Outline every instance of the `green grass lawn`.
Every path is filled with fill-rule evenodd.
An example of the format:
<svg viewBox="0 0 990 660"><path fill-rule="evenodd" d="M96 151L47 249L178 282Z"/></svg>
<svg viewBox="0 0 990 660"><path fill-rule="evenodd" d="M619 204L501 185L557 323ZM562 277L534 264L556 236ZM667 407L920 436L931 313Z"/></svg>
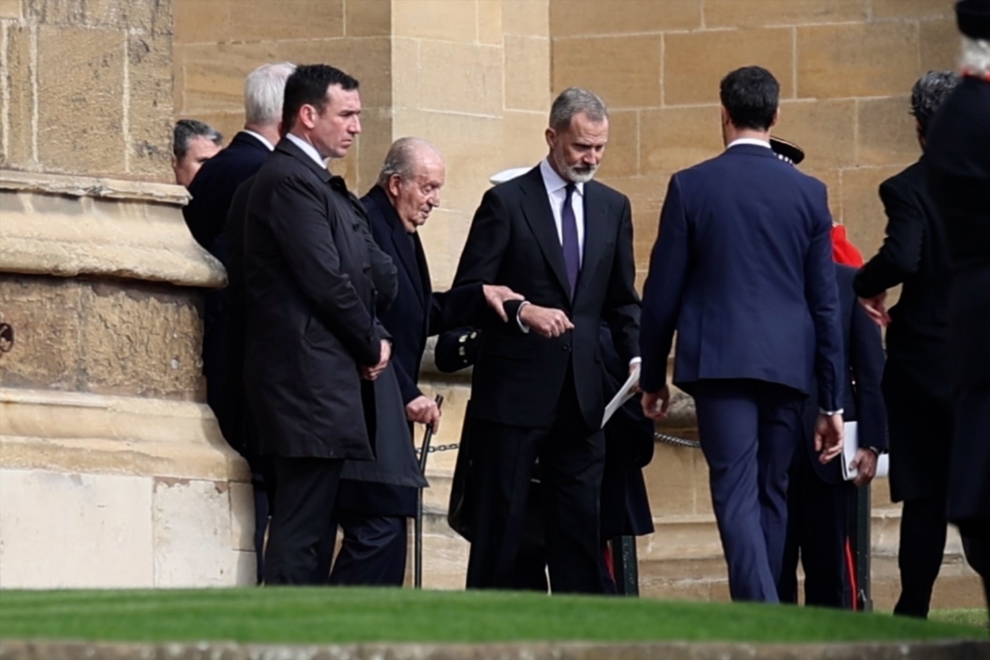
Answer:
<svg viewBox="0 0 990 660"><path fill-rule="evenodd" d="M986 637L987 630L956 623L919 621L879 614L864 614L797 607L676 602L604 597L547 597L535 594L310 588L129 591L0 591L0 639L38 638L119 641L180 641L219 640L244 642L331 643L383 641L474 642L528 640L660 641L665 640L743 641L810 641L907 640Z"/></svg>

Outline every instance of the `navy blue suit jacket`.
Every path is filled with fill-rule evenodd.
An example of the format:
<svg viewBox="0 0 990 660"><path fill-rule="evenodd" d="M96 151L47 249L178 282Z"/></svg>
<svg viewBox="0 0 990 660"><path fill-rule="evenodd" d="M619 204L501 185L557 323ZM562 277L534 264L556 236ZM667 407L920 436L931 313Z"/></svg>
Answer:
<svg viewBox="0 0 990 660"><path fill-rule="evenodd" d="M817 375L819 407L829 410L841 408L845 375L830 232L832 224L825 185L777 158L769 147L742 144L730 148L717 157L674 175L670 181L644 292L641 327L642 387L647 392L659 391L666 383L666 364L676 329L678 338L673 382L690 393L690 384L703 379L752 379L784 385L809 394L813 375Z"/></svg>
<svg viewBox="0 0 990 660"><path fill-rule="evenodd" d="M844 421L857 421L859 447L886 450L888 446L885 402L880 388L885 362L885 357L880 329L869 317L857 301L852 285L857 272L853 267L836 264L835 269L839 296L844 353L846 361L847 385L843 399ZM835 484L843 482L840 461L834 460L823 466L818 460L818 453L814 448L813 428L819 408L813 399L809 399L804 416L804 443L816 473L825 483Z"/></svg>
<svg viewBox="0 0 990 660"><path fill-rule="evenodd" d="M224 226L235 192L242 183L257 172L270 154L269 149L256 138L244 132L238 132L227 147L205 162L189 186L191 201L183 210L186 223L197 242L226 264L222 238Z"/></svg>

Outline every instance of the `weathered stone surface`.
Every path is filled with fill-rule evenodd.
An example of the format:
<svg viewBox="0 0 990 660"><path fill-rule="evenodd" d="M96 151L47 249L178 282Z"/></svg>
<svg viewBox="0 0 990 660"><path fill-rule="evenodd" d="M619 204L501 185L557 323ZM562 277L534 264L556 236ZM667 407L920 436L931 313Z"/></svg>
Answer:
<svg viewBox="0 0 990 660"><path fill-rule="evenodd" d="M705 0L704 5L704 23L707 28L726 28L849 22L865 20L868 16L869 0L831 0L824 2L817 0L787 0L783 2L776 0ZM920 0L925 3L931 0Z"/></svg>
<svg viewBox="0 0 990 660"><path fill-rule="evenodd" d="M0 641L0 660L38 660L54 658L73 660L96 657L108 660L143 660L150 657L167 657L171 660L204 660L221 657L225 660L257 660L261 658L277 657L283 660L467 660L494 658L501 660L656 660L750 660L756 657L767 660L976 660L990 647L990 643L982 641L950 641L928 642L872 642L821 644L787 644L648 642L603 643L591 642L515 642L476 644L385 643L295 646L291 645L241 645L229 642L149 644L117 643Z"/></svg>
<svg viewBox="0 0 990 660"><path fill-rule="evenodd" d="M22 0L0 0L0 18L20 19L22 16Z"/></svg>
<svg viewBox="0 0 990 660"><path fill-rule="evenodd" d="M0 584L1 588L123 587L154 584L152 549L152 481L150 477L62 473L53 471L1 469L0 478L0 527L3 531L3 542L0 546ZM37 524L43 519L49 524Z"/></svg>
<svg viewBox="0 0 990 660"><path fill-rule="evenodd" d="M700 27L703 3L699 0L623 0L622 5L594 0L550 0L550 31L555 36L615 35L619 34L657 32L671 30L688 30Z"/></svg>
<svg viewBox="0 0 990 660"><path fill-rule="evenodd" d="M478 37L478 27L477 6L475 2L437 2L433 0L404 0L392 3L392 34L396 36L464 42L475 42Z"/></svg>
<svg viewBox="0 0 990 660"><path fill-rule="evenodd" d="M86 275L120 277L190 286L220 287L225 284L225 274L219 262L199 246L190 235L177 205L187 200L188 194L181 187L156 184L140 184L93 178L19 173L0 170L0 198L8 209L1 228L3 241L0 245L0 271L29 274L49 274L61 276Z"/></svg>
<svg viewBox="0 0 990 660"><path fill-rule="evenodd" d="M918 23L910 22L886 22L843 25L800 27L797 31L797 95L801 98L827 98L861 96L881 96L902 94L911 87L918 73L919 33Z"/></svg>
<svg viewBox="0 0 990 660"><path fill-rule="evenodd" d="M391 8L391 0L362 0L358 2L344 2L344 15L345 35L349 37L380 36L389 36L391 32L392 19Z"/></svg>
<svg viewBox="0 0 990 660"><path fill-rule="evenodd" d="M130 103L127 108L128 118L128 171L133 174L153 177L158 180L167 181L171 175L170 166L173 110L172 69L171 40L166 36L152 36L141 34L130 34L127 43L127 60Z"/></svg>
<svg viewBox="0 0 990 660"><path fill-rule="evenodd" d="M544 37L523 37L506 35L504 43L505 81L505 108L510 109L526 110L546 113L552 100L550 96L550 41Z"/></svg>
<svg viewBox="0 0 990 660"><path fill-rule="evenodd" d="M857 135L858 139L857 160L862 165L877 165L909 163L917 159L921 154L916 128L916 120L908 114L911 105L909 96L895 96L882 99L865 99L858 101L857 108L858 126Z"/></svg>
<svg viewBox="0 0 990 660"><path fill-rule="evenodd" d="M789 28L759 28L727 31L704 31L664 35L664 104L669 105L718 103L719 81L730 71L741 66L758 65L770 70L779 81L781 98L793 98L794 41L793 30Z"/></svg>
<svg viewBox="0 0 990 660"><path fill-rule="evenodd" d="M661 105L661 35L610 36L553 39L553 60L552 75L553 91L555 95L567 87L574 86L585 87L597 93L611 108L652 107ZM607 61L607 67L598 65Z"/></svg>
<svg viewBox="0 0 990 660"><path fill-rule="evenodd" d="M113 174L125 172L124 93L124 75L125 35L122 31L43 25L38 28L38 158L47 168L65 172L83 172L89 174Z"/></svg>
<svg viewBox="0 0 990 660"><path fill-rule="evenodd" d="M31 53L33 35L29 27L8 24L3 26L7 36L6 47L7 68L2 73L5 79L2 83L8 85L9 103L7 110L9 125L5 143L7 147L0 165L24 168L29 165L34 157L33 150L34 125L33 120L33 82L36 72L32 66Z"/></svg>
<svg viewBox="0 0 990 660"><path fill-rule="evenodd" d="M505 35L518 35L548 37L550 33L549 22L549 0L502 0L502 25Z"/></svg>

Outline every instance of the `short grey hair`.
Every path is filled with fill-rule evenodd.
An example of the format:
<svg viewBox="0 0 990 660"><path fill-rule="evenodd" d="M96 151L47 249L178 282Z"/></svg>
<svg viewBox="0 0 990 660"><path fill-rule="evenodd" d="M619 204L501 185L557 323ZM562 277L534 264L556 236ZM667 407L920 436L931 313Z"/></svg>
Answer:
<svg viewBox="0 0 990 660"><path fill-rule="evenodd" d="M422 148L431 149L439 158L440 154L435 146L428 141L420 138L410 137L402 137L395 141L391 146L386 156L378 178L377 184L381 187L386 188L390 178L397 175L403 180L408 180L414 177L414 169L416 162L416 156Z"/></svg>
<svg viewBox="0 0 990 660"><path fill-rule="evenodd" d="M960 81L961 77L956 72L932 70L922 76L913 86L911 96L911 107L910 114L916 118L918 123L918 131L922 138L926 135L930 122L943 102Z"/></svg>
<svg viewBox="0 0 990 660"><path fill-rule="evenodd" d="M205 137L218 146L222 146L223 136L217 129L201 121L193 119L181 119L175 123L173 131L173 155L180 160L185 157L188 152L191 140L197 137Z"/></svg>
<svg viewBox="0 0 990 660"><path fill-rule="evenodd" d="M549 126L556 131L567 129L570 125L573 117L577 114L584 113L594 122L600 122L608 119L608 109L600 97L591 91L576 87L572 87L562 91L552 104L549 120Z"/></svg>
<svg viewBox="0 0 990 660"><path fill-rule="evenodd" d="M990 40L974 39L963 35L959 63L960 69L965 73L979 77L983 77L990 76Z"/></svg>
<svg viewBox="0 0 990 660"><path fill-rule="evenodd" d="M246 125L270 125L277 124L282 118L282 112L286 80L295 71L296 66L289 62L280 62L261 65L248 74L245 80L244 89L244 101L246 120Z"/></svg>

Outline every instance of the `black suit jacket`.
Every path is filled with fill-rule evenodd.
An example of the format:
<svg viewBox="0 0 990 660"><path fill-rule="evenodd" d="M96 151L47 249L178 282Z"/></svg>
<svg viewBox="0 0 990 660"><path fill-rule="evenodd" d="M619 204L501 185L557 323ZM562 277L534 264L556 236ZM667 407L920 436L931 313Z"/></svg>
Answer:
<svg viewBox="0 0 990 660"><path fill-rule="evenodd" d="M848 377L843 399L844 421L857 421L859 447L886 450L888 446L885 404L880 385L883 376L885 359L882 339L879 327L872 321L857 301L853 288L853 281L857 271L852 267L836 264L836 279L839 296L843 349ZM825 483L836 484L843 482L839 458L823 465L818 460L818 454L814 449L814 425L819 413L816 396L810 396L804 412L804 444L809 453L814 471Z"/></svg>
<svg viewBox="0 0 990 660"><path fill-rule="evenodd" d="M342 178L335 177L285 137L259 171L249 193L244 239L244 264L247 317L245 336L245 391L258 425L262 454L286 457L302 457L372 459L368 428L374 425L373 388L359 376L359 367L378 363L384 331L374 318L376 292L372 282L369 249L360 227L364 221L354 207Z"/></svg>
<svg viewBox="0 0 990 660"><path fill-rule="evenodd" d="M267 147L256 138L244 132L238 132L229 145L215 156L205 162L189 186L192 199L182 212L190 231L198 243L226 264L225 252L222 241L217 240L222 235L233 197L238 187L247 179L255 174L271 153Z"/></svg>
<svg viewBox="0 0 990 660"><path fill-rule="evenodd" d="M879 190L888 220L885 240L878 253L859 270L854 281L855 294L864 298L871 298L896 285L904 284L899 301L890 311L892 321L886 335L888 358L888 386L903 392L909 398L948 400L951 394L951 373L949 364L948 305L951 275L947 238L943 222L927 190L922 160L883 182Z"/></svg>
<svg viewBox="0 0 990 660"><path fill-rule="evenodd" d="M535 305L565 310L576 328L553 340L540 337L535 332L523 333L514 319L519 304L506 304L510 322L492 322L483 334L472 381L472 415L476 419L529 428L548 428L554 424L554 410L571 365L580 409L588 428L599 428L604 406L599 326L603 320L609 325L617 351L626 364L638 354L639 320L639 298L634 287L635 270L629 200L624 195L595 181L584 184L585 241L582 266L573 300L570 294L562 249L539 166L526 174L487 190L475 215L454 281L455 286L478 283L507 285Z"/></svg>

